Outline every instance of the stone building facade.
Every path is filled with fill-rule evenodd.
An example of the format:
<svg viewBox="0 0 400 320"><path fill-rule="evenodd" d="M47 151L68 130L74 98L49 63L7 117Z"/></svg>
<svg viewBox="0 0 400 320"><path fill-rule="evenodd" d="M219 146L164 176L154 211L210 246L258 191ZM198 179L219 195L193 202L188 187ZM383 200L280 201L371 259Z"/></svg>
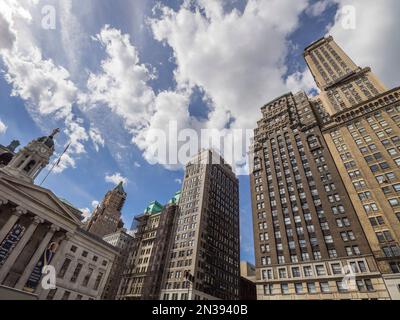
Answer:
<svg viewBox="0 0 400 320"><path fill-rule="evenodd" d="M129 253L128 261L125 269L122 282L119 290L118 299L127 300L134 300L159 299L161 282L165 271L165 261L168 254L169 244L171 240L171 232L177 209L176 202L179 197L177 193L173 200L166 206L161 205L158 201L154 201L146 208L144 213L135 217L136 232L132 247Z"/></svg>
<svg viewBox="0 0 400 320"><path fill-rule="evenodd" d="M47 164L54 151L54 143L53 138L58 131L54 131L52 135L34 140L16 153L8 164L0 169L0 285L22 293L27 292L40 299L50 298L55 299L100 299L106 279L117 254L116 250L100 239L95 238L80 229L82 225L80 212L61 200L49 190L35 185L34 180L40 172ZM44 265L54 266L56 274L56 289L51 291L44 290L41 281L43 280L42 269ZM94 271L88 281L95 281L95 286L89 289L79 284L86 267ZM69 256L68 268L63 264ZM95 258L91 263L85 260Z"/></svg>
<svg viewBox="0 0 400 320"><path fill-rule="evenodd" d="M318 96L312 99L316 110L321 120L321 130L355 209L392 299L400 299L400 88L388 89L370 69L357 66L336 43L332 37L326 37L315 42L305 49L304 56L321 92Z"/></svg>
<svg viewBox="0 0 400 320"><path fill-rule="evenodd" d="M121 217L121 211L125 202L127 195L123 187L123 183L121 181L114 189L109 191L105 196L101 203L96 207L87 224L86 229L90 232L97 235L102 238L108 235L116 232L123 227L123 223Z"/></svg>
<svg viewBox="0 0 400 320"><path fill-rule="evenodd" d="M288 93L266 104L262 109L263 116L255 131L254 148L252 152L253 170L251 176L251 185L256 262L257 296L259 300L286 299L340 299L363 298L388 298L389 296L361 225L323 136L309 98L301 92L295 95ZM357 275L357 281L350 287L345 280L350 267Z"/></svg>
<svg viewBox="0 0 400 320"><path fill-rule="evenodd" d="M132 252L134 243L134 237L127 233L126 229L121 229L116 232L109 235L103 237L103 240L111 245L116 248L119 252L119 256L115 261L112 268L110 276L107 281L102 297L102 299L107 300L115 300L117 296L119 287L122 280L123 276L127 263L129 255Z"/></svg>

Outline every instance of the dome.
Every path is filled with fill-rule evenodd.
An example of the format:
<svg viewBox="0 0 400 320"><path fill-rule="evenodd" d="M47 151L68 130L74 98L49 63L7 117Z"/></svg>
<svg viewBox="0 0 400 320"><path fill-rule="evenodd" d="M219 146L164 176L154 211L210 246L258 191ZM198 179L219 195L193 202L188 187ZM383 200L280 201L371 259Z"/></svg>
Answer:
<svg viewBox="0 0 400 320"><path fill-rule="evenodd" d="M50 136L45 136L38 139L37 141L41 142L51 149L54 149L54 139L53 139L56 134L60 132L60 130L58 129L54 129Z"/></svg>
<svg viewBox="0 0 400 320"><path fill-rule="evenodd" d="M49 136L49 137L44 136L46 137L42 137L37 140L37 141L41 142L51 149L54 148L54 142L53 137Z"/></svg>

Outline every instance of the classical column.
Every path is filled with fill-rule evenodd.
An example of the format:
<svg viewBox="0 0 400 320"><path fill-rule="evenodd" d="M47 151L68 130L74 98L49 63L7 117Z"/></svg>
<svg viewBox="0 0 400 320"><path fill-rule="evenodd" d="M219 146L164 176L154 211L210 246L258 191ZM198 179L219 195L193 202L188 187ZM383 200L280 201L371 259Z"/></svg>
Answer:
<svg viewBox="0 0 400 320"><path fill-rule="evenodd" d="M1 266L0 273L0 284L3 282L12 267L20 254L28 242L31 238L34 232L37 228L39 224L44 222L44 220L36 216L25 232L20 240L12 251L10 255L7 259L2 267Z"/></svg>
<svg viewBox="0 0 400 320"><path fill-rule="evenodd" d="M11 230L22 214L23 215L27 213L27 210L21 207L16 207L18 208L15 208L6 224L1 228L0 233L0 243L2 243L2 242ZM1 204L5 204L3 200Z"/></svg>
<svg viewBox="0 0 400 320"><path fill-rule="evenodd" d="M65 248L70 239L73 237L73 233L67 232L65 235L64 239L61 242L52 260L52 263L50 264L54 265L57 273L58 275L59 270L61 267L64 261L65 252Z"/></svg>
<svg viewBox="0 0 400 320"><path fill-rule="evenodd" d="M49 244L55 232L59 230L59 227L55 226L56 225L51 225L49 230L46 234L39 246L30 260L24 271L24 272L18 281L15 287L17 289L22 290L24 287L32 272L39 260L41 258Z"/></svg>

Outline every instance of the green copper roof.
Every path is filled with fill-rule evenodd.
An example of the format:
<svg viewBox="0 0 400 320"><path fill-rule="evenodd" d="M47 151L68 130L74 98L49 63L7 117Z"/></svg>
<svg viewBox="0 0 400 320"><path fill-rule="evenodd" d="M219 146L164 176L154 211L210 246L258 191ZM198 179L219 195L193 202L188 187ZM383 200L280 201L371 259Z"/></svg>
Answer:
<svg viewBox="0 0 400 320"><path fill-rule="evenodd" d="M158 201L154 201L152 202L151 202L147 208L146 208L144 213L148 213L152 214L161 212L162 211L164 207Z"/></svg>
<svg viewBox="0 0 400 320"><path fill-rule="evenodd" d="M181 195L181 191L177 191L179 192L176 192L174 196L169 202L169 204L177 204L179 201Z"/></svg>

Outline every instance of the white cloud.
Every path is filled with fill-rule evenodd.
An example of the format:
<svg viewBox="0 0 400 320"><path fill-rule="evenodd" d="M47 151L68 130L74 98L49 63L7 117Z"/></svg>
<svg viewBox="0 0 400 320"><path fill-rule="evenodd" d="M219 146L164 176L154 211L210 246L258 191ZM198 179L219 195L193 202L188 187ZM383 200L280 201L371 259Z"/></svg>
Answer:
<svg viewBox="0 0 400 320"><path fill-rule="evenodd" d="M289 75L286 81L286 84L289 90L293 92L297 92L301 90L306 92L308 93L313 89L317 90L317 89L314 78L308 68L307 68L302 72L298 71L293 74Z"/></svg>
<svg viewBox="0 0 400 320"><path fill-rule="evenodd" d="M91 204L93 208L95 208L99 205L99 201L95 200L93 200Z"/></svg>
<svg viewBox="0 0 400 320"><path fill-rule="evenodd" d="M321 15L329 6L333 4L335 0L318 0L318 1L308 7L305 12L310 16L312 17L316 17Z"/></svg>
<svg viewBox="0 0 400 320"><path fill-rule="evenodd" d="M92 211L88 208L83 208L79 210L82 212L82 216L84 217L83 222L85 222L89 220L92 214Z"/></svg>
<svg viewBox="0 0 400 320"><path fill-rule="evenodd" d="M140 168L141 166L141 164L137 162L134 162L134 166L137 168Z"/></svg>
<svg viewBox="0 0 400 320"><path fill-rule="evenodd" d="M396 0L383 0L379 1L367 0L360 1L348 0L335 0L339 5L339 10L334 25L330 28L329 32L355 62L362 67L370 66L373 72L377 74L389 88L400 85L399 77L400 71L400 66L398 60L400 49L400 34L397 32L399 24L400 1ZM342 9L349 5L354 6L356 15L356 29L347 29L343 28L343 21L348 17Z"/></svg>
<svg viewBox="0 0 400 320"><path fill-rule="evenodd" d="M100 147L104 147L105 143L105 142L98 128L92 127L89 131L89 135L92 140L93 143L96 151L98 152L100 148Z"/></svg>
<svg viewBox="0 0 400 320"><path fill-rule="evenodd" d="M4 16L0 14L0 50L4 49L11 50L16 40L16 36L14 31L11 28L11 24L6 20L5 16Z"/></svg>
<svg viewBox="0 0 400 320"><path fill-rule="evenodd" d="M4 122L2 122L1 118L0 121L0 134L4 134L6 132L7 128L7 127Z"/></svg>
<svg viewBox="0 0 400 320"><path fill-rule="evenodd" d="M106 175L105 178L105 182L110 183L117 185L121 182L125 185L127 185L129 181L127 178L122 176L122 175L118 172L111 175Z"/></svg>
<svg viewBox="0 0 400 320"><path fill-rule="evenodd" d="M27 103L27 109L39 124L63 122L64 132L71 142L69 150L63 157L60 165L54 171L60 172L69 167L75 167L74 157L85 152L83 142L88 140L88 136L83 128L81 119L76 119L72 111L72 107L77 98L78 89L70 79L70 74L65 68L56 64L50 59L44 59L42 52L36 44L35 36L29 32L29 23L32 19L28 9L34 10L34 6L38 2L35 0L27 1L22 4L17 1L9 0L2 3L0 7L0 24L1 34L7 29L12 31L15 37L8 38L13 40L12 45L2 44L0 53L5 66L5 79L12 87L12 95L21 97Z"/></svg>
<svg viewBox="0 0 400 320"><path fill-rule="evenodd" d="M194 128L198 127L198 122L194 119L190 117L188 109L190 98L189 99L190 94L167 91L163 91L156 96L155 103L156 111L150 119L149 125L140 131L138 135L134 137L134 142L143 152L144 158L150 163L158 163L163 164L166 168L174 170L181 168L181 164L175 162L167 157L165 159L162 154L158 154L159 149L157 148L164 146L166 151L172 150L172 153L182 145L182 142L178 143L177 139L171 138L169 135L169 129L176 125L177 132L187 128ZM165 143L157 143L158 136L157 134L159 130L167 134Z"/></svg>
<svg viewBox="0 0 400 320"><path fill-rule="evenodd" d="M129 34L122 34L119 30L105 26L95 38L104 48L108 57L101 62L101 72L97 74L91 73L88 80L88 93L81 96L81 103L86 104L103 104L108 106L113 112L121 117L125 120L126 127L134 133L146 125L154 109L154 92L146 83L153 77L150 71L145 65L140 64L137 50L130 42Z"/></svg>
<svg viewBox="0 0 400 320"><path fill-rule="evenodd" d="M209 116L207 127L221 129L234 117L232 127L252 129L260 116L260 107L267 101L288 91L283 77L287 70L284 63L288 48L287 36L298 27L299 14L306 8L307 1L273 0L269 1L249 0L242 14L238 11L224 12L222 1L201 1L196 3L186 2L176 11L161 5L162 14L159 18L151 20L151 26L156 39L166 43L172 48L177 66L175 77L179 87L192 87L197 86L203 89L210 100L214 109Z"/></svg>

